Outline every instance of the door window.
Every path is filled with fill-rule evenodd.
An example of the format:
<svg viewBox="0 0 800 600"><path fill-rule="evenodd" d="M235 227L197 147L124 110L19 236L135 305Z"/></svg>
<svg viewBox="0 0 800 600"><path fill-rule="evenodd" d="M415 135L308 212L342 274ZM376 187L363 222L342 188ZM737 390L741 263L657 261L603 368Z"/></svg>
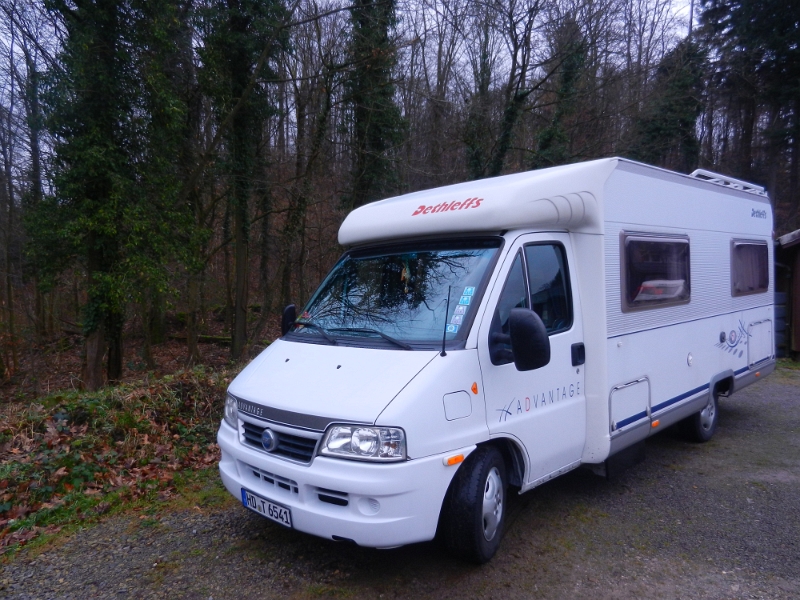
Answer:
<svg viewBox="0 0 800 600"><path fill-rule="evenodd" d="M573 318L571 298L569 292L569 281L564 248L559 244L533 244L525 246L524 253L518 253L515 258L494 313L490 329L489 349L492 363L496 365L503 365L513 361L509 332L509 316L512 308L532 308L542 320L548 333L552 334L567 330L571 327Z"/></svg>
<svg viewBox="0 0 800 600"><path fill-rule="evenodd" d="M508 364L514 360L511 350L509 331L509 316L512 308L529 308L528 295L525 279L522 255L518 252L516 257L509 273L494 314L490 329L490 341L489 345L491 361L496 365Z"/></svg>
<svg viewBox="0 0 800 600"><path fill-rule="evenodd" d="M525 254L528 278L531 295L531 307L541 318L549 334L569 329L572 323L571 303L569 299L569 292L565 257L563 247L559 245L547 244L538 244L525 246Z"/></svg>

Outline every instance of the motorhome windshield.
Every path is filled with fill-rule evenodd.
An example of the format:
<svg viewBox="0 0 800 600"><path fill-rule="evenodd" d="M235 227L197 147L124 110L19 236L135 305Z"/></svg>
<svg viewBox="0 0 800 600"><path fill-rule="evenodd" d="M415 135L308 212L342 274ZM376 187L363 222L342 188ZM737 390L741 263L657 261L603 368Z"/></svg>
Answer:
<svg viewBox="0 0 800 600"><path fill-rule="evenodd" d="M345 255L329 274L299 317L293 333L321 338L326 334L345 344L376 344L387 347L428 348L442 343L443 335L449 341L464 339L471 323L487 278L501 243L499 237L458 243L445 243L354 251Z"/></svg>

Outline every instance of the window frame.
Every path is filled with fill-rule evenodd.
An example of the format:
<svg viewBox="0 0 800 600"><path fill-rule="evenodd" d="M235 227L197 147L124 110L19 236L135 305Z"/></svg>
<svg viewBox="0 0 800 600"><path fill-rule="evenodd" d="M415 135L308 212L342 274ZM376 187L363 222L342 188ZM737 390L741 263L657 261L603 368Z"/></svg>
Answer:
<svg viewBox="0 0 800 600"><path fill-rule="evenodd" d="M692 294L691 273L691 240L689 234L633 231L624 231L620 231L620 295L621 309L623 313L643 311L682 305L690 303ZM687 251L687 265L686 280L688 287L688 295L684 298L661 300L649 300L634 304L628 300L628 274L629 268L628 243L632 241L655 242L685 244Z"/></svg>
<svg viewBox="0 0 800 600"><path fill-rule="evenodd" d="M732 238L730 244L730 281L731 297L738 297L766 293L769 291L771 276L770 272L769 247L767 241L742 238ZM739 291L735 290L735 278L734 273L736 248L742 246L750 246L763 247L766 251L766 274L767 282L766 287L753 290Z"/></svg>

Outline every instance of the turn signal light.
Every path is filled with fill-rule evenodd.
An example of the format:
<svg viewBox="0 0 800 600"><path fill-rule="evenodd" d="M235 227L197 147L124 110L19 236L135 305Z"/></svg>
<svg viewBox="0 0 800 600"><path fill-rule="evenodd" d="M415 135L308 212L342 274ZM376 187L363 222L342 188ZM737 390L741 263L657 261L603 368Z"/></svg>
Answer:
<svg viewBox="0 0 800 600"><path fill-rule="evenodd" d="M447 457L443 460L444 466L453 466L458 464L464 461L464 454L458 454L458 455Z"/></svg>
<svg viewBox="0 0 800 600"><path fill-rule="evenodd" d="M478 387L477 382L474 382L471 387L471 390L475 396L476 395L478 394Z"/></svg>
<svg viewBox="0 0 800 600"><path fill-rule="evenodd" d="M656 420L651 423L651 427L654 428L658 427L660 424L660 420Z"/></svg>

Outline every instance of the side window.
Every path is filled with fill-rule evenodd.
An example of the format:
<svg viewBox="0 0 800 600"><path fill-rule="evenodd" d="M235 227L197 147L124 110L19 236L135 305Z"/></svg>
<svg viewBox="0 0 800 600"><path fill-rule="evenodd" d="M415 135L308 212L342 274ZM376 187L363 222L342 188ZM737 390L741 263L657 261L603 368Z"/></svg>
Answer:
<svg viewBox="0 0 800 600"><path fill-rule="evenodd" d="M688 236L666 236L622 233L622 311L689 303L690 298L690 249Z"/></svg>
<svg viewBox="0 0 800 600"><path fill-rule="evenodd" d="M495 311L491 324L489 345L491 361L496 365L503 365L513 361L511 350L509 334L509 318L511 309L519 307L525 308L529 307L527 290L521 254L518 253L509 273Z"/></svg>
<svg viewBox="0 0 800 600"><path fill-rule="evenodd" d="M562 246L553 244L537 244L524 247L531 298L531 307L541 318L549 334L569 329L573 318L568 283L568 276L564 250Z"/></svg>
<svg viewBox="0 0 800 600"><path fill-rule="evenodd" d="M739 296L767 292L769 285L768 248L766 243L757 241L733 240L731 246L731 290L732 296Z"/></svg>

